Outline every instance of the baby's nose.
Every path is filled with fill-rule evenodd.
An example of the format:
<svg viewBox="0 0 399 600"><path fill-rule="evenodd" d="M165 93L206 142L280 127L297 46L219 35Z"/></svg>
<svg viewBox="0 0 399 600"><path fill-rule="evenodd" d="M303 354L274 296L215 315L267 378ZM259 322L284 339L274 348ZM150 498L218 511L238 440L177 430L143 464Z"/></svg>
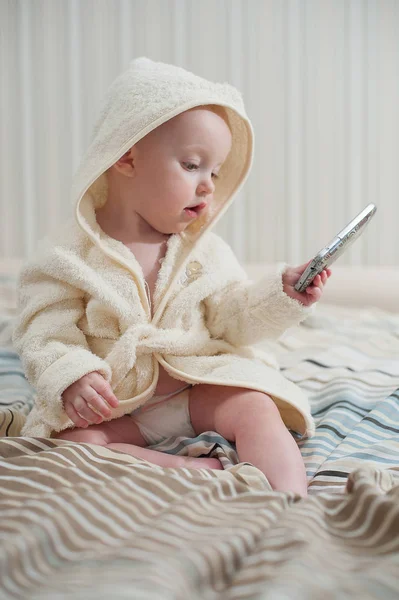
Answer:
<svg viewBox="0 0 399 600"><path fill-rule="evenodd" d="M215 186L212 180L208 180L210 181L205 181L201 182L200 186L200 192L204 193L208 195L213 193L215 189Z"/></svg>

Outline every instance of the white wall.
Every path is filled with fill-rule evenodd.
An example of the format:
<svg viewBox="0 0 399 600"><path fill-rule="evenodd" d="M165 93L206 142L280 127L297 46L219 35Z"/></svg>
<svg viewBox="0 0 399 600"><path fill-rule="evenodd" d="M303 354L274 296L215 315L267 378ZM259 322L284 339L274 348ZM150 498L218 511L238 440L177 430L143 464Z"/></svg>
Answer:
<svg viewBox="0 0 399 600"><path fill-rule="evenodd" d="M216 230L232 245L240 260L248 262L285 260L295 264L303 263L369 202L377 203L379 211L365 234L340 260L340 264L399 265L397 226L399 219L399 0L0 0L0 257L25 257L34 249L38 239L72 213L68 195L72 176L84 151L106 88L134 57L145 55L155 60L175 63L211 80L228 81L242 90L247 109L255 129L255 163L247 184Z"/></svg>

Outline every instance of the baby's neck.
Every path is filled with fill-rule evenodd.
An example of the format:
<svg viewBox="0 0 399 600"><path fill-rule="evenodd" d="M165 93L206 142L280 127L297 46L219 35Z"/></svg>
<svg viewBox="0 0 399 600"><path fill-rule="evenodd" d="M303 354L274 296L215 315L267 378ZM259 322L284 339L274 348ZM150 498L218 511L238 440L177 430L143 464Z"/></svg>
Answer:
<svg viewBox="0 0 399 600"><path fill-rule="evenodd" d="M96 220L101 229L109 236L129 246L136 244L155 244L159 245L165 242L171 236L162 233L152 228L138 215L136 219L132 218L130 222L120 220L114 211L105 210L106 205L96 211Z"/></svg>

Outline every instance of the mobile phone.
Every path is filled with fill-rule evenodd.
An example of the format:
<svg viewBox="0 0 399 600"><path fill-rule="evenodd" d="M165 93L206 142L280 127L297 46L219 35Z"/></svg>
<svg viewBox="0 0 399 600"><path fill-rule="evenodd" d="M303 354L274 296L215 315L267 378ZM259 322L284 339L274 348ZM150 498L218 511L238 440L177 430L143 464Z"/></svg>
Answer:
<svg viewBox="0 0 399 600"><path fill-rule="evenodd" d="M370 221L378 208L373 204L369 204L343 229L335 236L328 245L321 249L309 264L294 287L297 292L303 292L312 282L314 278L337 259L364 231L366 226Z"/></svg>

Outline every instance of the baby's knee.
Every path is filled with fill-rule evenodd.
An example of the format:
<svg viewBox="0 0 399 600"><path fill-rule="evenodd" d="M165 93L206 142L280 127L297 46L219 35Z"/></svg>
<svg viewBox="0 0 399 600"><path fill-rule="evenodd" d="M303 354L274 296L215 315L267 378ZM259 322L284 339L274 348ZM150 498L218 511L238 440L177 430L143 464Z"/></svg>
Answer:
<svg viewBox="0 0 399 600"><path fill-rule="evenodd" d="M272 397L265 393L254 390L245 389L243 394L235 398L237 402L236 407L237 413L239 413L241 418L245 419L249 418L250 419L254 418L257 419L263 416L267 417L269 419L274 419L272 418L280 419L280 412L275 402Z"/></svg>

